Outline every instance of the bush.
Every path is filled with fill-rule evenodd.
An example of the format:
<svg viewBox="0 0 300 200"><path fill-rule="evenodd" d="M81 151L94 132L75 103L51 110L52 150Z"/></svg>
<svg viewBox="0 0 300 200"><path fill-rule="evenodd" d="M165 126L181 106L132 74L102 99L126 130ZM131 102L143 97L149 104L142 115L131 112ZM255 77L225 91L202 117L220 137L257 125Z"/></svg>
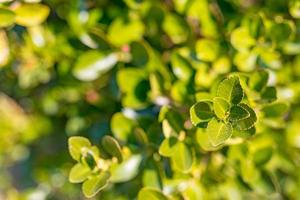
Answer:
<svg viewBox="0 0 300 200"><path fill-rule="evenodd" d="M113 0L81 1L46 0L42 2L29 0L20 1L2 0L0 4L0 149L0 199L116 199L160 200L173 199L195 200L206 199L299 199L300 177L300 134L299 130L300 102L300 35L299 31L300 3L295 0L143 0Z"/></svg>

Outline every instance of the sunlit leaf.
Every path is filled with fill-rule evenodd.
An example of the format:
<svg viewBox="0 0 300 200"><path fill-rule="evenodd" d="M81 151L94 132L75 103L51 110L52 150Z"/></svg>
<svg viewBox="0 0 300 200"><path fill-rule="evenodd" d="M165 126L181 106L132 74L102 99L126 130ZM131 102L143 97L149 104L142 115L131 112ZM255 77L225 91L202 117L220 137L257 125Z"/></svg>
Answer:
<svg viewBox="0 0 300 200"><path fill-rule="evenodd" d="M226 124L214 118L208 123L207 130L208 137L213 146L217 146L224 143L225 141L231 137L232 133L232 128L231 124Z"/></svg>
<svg viewBox="0 0 300 200"><path fill-rule="evenodd" d="M220 97L215 97L213 100L213 105L214 111L217 117L221 119L225 118L230 107L230 105L224 98Z"/></svg>
<svg viewBox="0 0 300 200"><path fill-rule="evenodd" d="M191 150L188 148L186 144L182 142L178 142L173 148L174 149L174 153L171 156L171 158L174 164L174 167L179 170L183 172L187 172L191 167L193 163L193 158Z"/></svg>
<svg viewBox="0 0 300 200"><path fill-rule="evenodd" d="M102 173L101 171L99 175L95 175L93 176L89 179L85 181L82 185L82 189L83 193L86 197L90 198L96 195L96 194L107 186L110 175L110 173L106 171L103 171Z"/></svg>
<svg viewBox="0 0 300 200"><path fill-rule="evenodd" d="M243 90L240 84L239 78L235 76L224 79L219 85L217 91L217 96L220 97L221 97L234 104L238 104L242 100L244 95Z"/></svg>
<svg viewBox="0 0 300 200"><path fill-rule="evenodd" d="M0 8L0 28L5 27L7 27L13 25L15 21L15 13L12 11L8 9L2 8Z"/></svg>
<svg viewBox="0 0 300 200"><path fill-rule="evenodd" d="M168 200L168 199L163 193L156 189L148 187L145 187L141 189L138 194L138 200Z"/></svg>
<svg viewBox="0 0 300 200"><path fill-rule="evenodd" d="M44 22L48 16L50 12L50 10L48 6L42 4L38 4L26 3L18 6L14 11L16 14L16 23L23 26L35 26L40 24Z"/></svg>
<svg viewBox="0 0 300 200"><path fill-rule="evenodd" d="M141 155L137 154L138 155L133 155L129 157L129 158L125 160L120 164L116 164L112 166L110 170L111 174L111 176L110 181L115 183L124 182L128 181L134 178L138 174L139 170L138 171L142 159Z"/></svg>
<svg viewBox="0 0 300 200"><path fill-rule="evenodd" d="M74 160L75 160L79 161L81 157L82 151L84 148L88 148L91 147L91 144L89 140L83 137L77 136L72 136L74 137L70 137L68 141L68 145L70 154Z"/></svg>
<svg viewBox="0 0 300 200"><path fill-rule="evenodd" d="M79 57L74 67L73 72L74 76L80 80L83 81L92 81L96 79L111 69L116 64L118 60L117 55L113 53L109 54L102 53L97 51L88 51L79 56Z"/></svg>
<svg viewBox="0 0 300 200"><path fill-rule="evenodd" d="M91 172L90 168L80 163L77 163L77 164L73 166L69 174L69 181L72 183L80 183L86 180L91 173Z"/></svg>

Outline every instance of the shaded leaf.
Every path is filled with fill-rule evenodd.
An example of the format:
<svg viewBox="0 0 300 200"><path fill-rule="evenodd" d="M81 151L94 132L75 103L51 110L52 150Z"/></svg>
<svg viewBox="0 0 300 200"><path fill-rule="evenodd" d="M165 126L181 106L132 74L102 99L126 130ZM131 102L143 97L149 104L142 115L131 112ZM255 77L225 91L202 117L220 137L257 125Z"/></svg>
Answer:
<svg viewBox="0 0 300 200"><path fill-rule="evenodd" d="M249 117L250 117L250 113L245 109L241 106L237 105L235 105L231 107L229 116L229 120L232 121L237 121L245 119Z"/></svg>
<svg viewBox="0 0 300 200"><path fill-rule="evenodd" d="M190 109L190 118L193 124L193 125L197 126L199 123L209 121L213 116L213 111L212 111L209 103L204 101L200 101L193 105Z"/></svg>
<svg viewBox="0 0 300 200"><path fill-rule="evenodd" d="M249 129L253 127L255 124L257 120L256 114L255 114L254 110L249 107L248 105L242 103L240 104L239 105L239 106L246 110L247 110L250 115L246 118L235 122L234 124L234 128L235 128L240 131L244 131Z"/></svg>
<svg viewBox="0 0 300 200"><path fill-rule="evenodd" d="M103 149L110 155L117 158L118 160L118 162L122 162L123 159L122 156L121 148L117 140L110 136L107 135L103 137L101 142L102 144Z"/></svg>

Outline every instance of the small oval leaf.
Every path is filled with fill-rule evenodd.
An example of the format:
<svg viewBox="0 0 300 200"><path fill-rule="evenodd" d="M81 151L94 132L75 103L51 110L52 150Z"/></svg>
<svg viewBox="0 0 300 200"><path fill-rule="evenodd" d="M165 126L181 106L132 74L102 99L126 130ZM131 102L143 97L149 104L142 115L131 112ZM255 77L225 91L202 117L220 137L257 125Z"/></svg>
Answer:
<svg viewBox="0 0 300 200"><path fill-rule="evenodd" d="M232 128L231 124L226 124L214 118L208 123L207 130L208 135L211 142L213 146L217 146L222 144L228 139L231 137L233 131Z"/></svg>
<svg viewBox="0 0 300 200"><path fill-rule="evenodd" d="M118 160L118 162L122 162L123 158L122 157L121 148L117 140L110 136L104 136L101 142L104 150L110 155L117 158Z"/></svg>
<svg viewBox="0 0 300 200"><path fill-rule="evenodd" d="M110 177L110 173L106 171L101 171L99 175L93 176L89 179L84 182L82 186L83 194L88 198L90 198L94 196L101 190L105 188L108 183L109 177Z"/></svg>

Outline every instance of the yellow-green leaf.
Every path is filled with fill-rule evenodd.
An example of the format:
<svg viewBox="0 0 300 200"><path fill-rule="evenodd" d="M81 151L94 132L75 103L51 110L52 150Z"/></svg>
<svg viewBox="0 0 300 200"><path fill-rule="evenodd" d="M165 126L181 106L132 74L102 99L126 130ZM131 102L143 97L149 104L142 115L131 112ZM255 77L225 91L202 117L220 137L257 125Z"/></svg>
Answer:
<svg viewBox="0 0 300 200"><path fill-rule="evenodd" d="M16 14L16 23L23 26L35 26L40 24L44 22L48 16L50 12L50 10L48 6L41 4L28 3L24 3L19 6L14 10Z"/></svg>

